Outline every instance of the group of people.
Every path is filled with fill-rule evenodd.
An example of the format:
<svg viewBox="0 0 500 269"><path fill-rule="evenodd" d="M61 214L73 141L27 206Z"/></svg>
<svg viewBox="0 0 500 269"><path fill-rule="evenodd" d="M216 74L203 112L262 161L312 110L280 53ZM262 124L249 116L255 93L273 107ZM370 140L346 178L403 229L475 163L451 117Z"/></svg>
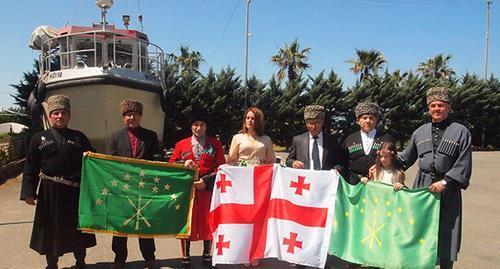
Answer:
<svg viewBox="0 0 500 269"><path fill-rule="evenodd" d="M311 105L304 108L304 118L307 132L294 137L285 165L298 169L325 170L335 169L351 184L365 183L369 180L392 184L396 191L405 187L404 171L418 160L418 172L413 188L428 187L431 192L441 193L441 204L437 262L441 268L452 268L460 247L461 229L461 189L467 189L471 173L471 136L466 127L449 119L451 108L451 96L448 88L434 87L427 91L427 101L431 122L423 125L414 132L404 151L398 155L391 136L376 126L381 116L377 103L363 102L355 107L356 120L361 130L346 137L342 142L335 136L324 130L325 108L318 105ZM92 149L89 141L83 133L67 128L70 117L70 101L66 96L57 95L47 98L47 110L52 128L37 133L29 143L20 198L28 204L37 206L30 247L42 255L46 256L48 268L57 268L58 257L73 251L76 261L75 268L85 268L85 249L96 245L95 235L81 233L76 229L82 153ZM264 114L258 107L250 107L245 112L240 132L233 137L226 160L221 142L217 139L207 135L208 113L200 108L193 109L190 114L192 136L185 138L177 143L169 162L182 163L187 169L199 169L199 179L193 182L195 194L192 216L192 230L190 238L181 240L182 260L183 267L190 267L190 241L203 240L203 264L211 267L211 236L208 220L212 192L217 168L223 164L250 166L274 163L276 159L271 138L264 134ZM114 133L107 144L107 153L111 155L150 160L161 154L156 133L140 126L144 106L137 100L123 100L120 105L123 120L125 127ZM112 247L115 258L112 268L124 268L127 257L127 237L113 236ZM156 268L155 247L154 239L139 238L140 249L148 268ZM258 266L257 260L247 266Z"/></svg>

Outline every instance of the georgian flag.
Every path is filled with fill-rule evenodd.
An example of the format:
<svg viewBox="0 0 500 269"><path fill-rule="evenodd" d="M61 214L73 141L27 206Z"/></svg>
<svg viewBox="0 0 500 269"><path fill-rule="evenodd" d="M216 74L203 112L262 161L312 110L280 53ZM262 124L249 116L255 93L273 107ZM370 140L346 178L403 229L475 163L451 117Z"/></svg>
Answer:
<svg viewBox="0 0 500 269"><path fill-rule="evenodd" d="M276 165L267 165L252 167L238 167L225 165L220 167L216 180L212 199L210 217L211 229L213 233L213 264L233 264L248 263L253 260L272 257L293 263L317 267L325 267L329 240L330 236L338 182L338 173L334 171L318 171L287 168Z"/></svg>

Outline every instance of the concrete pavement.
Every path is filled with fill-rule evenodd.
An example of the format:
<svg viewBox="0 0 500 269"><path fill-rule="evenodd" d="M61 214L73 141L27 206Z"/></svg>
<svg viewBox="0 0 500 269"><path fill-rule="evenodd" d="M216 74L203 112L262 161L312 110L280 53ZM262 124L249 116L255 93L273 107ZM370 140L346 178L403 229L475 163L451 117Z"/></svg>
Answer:
<svg viewBox="0 0 500 269"><path fill-rule="evenodd" d="M459 269L466 268L500 268L500 160L500 152L473 152L473 172L471 185L468 190L463 192L464 217L463 222L462 246L458 261L454 267ZM30 206L19 200L21 178L17 177L8 181L0 186L0 269L13 268L45 268L45 258L28 248L34 213L34 207ZM87 261L89 269L100 269L109 268L114 257L111 248L111 237L107 235L97 235L97 246L88 250ZM156 254L159 264L163 268L180 268L180 246L178 240L171 238L158 238L156 242ZM129 253L127 268L143 268L142 258L138 246L137 239L131 238L128 243ZM194 242L191 253L195 256L193 262L193 268L200 268L202 247L200 242ZM293 268L289 264L272 260L267 260L262 262L259 268ZM60 268L69 267L75 263L71 254L66 254L59 261ZM412 183L415 173L415 166L407 172L408 186ZM244 266L224 266L221 268L240 268Z"/></svg>

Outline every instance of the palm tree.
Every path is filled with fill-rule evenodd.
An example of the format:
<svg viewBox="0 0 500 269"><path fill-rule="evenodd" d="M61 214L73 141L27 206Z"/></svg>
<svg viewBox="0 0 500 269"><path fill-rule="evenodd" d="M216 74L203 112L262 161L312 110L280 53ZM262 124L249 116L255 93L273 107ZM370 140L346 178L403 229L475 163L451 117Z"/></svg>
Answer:
<svg viewBox="0 0 500 269"><path fill-rule="evenodd" d="M272 56L271 61L277 65L280 68L277 74L277 78L282 81L287 73L289 81L297 79L297 74L311 66L310 64L306 63L311 48L307 48L300 50L300 45L297 39L296 39L289 45L285 43L284 47L279 49L278 53Z"/></svg>
<svg viewBox="0 0 500 269"><path fill-rule="evenodd" d="M407 77L409 73L407 72L401 72L401 70L400 69L396 69L391 75L396 81L399 84L403 83ZM388 72L387 69L386 72Z"/></svg>
<svg viewBox="0 0 500 269"><path fill-rule="evenodd" d="M444 56L443 54L439 54L431 58L427 59L426 61L419 64L417 71L421 73L425 77L434 77L438 79L443 78L449 78L450 76L455 75L455 70L447 65L452 57L451 55Z"/></svg>
<svg viewBox="0 0 500 269"><path fill-rule="evenodd" d="M375 50L362 50L356 49L357 58L348 60L347 63L354 64L350 69L355 75L360 74L360 82L362 82L368 77L372 75L377 73L377 71L383 67L381 66L387 62L384 58L383 54L379 51Z"/></svg>
<svg viewBox="0 0 500 269"><path fill-rule="evenodd" d="M177 56L172 53L168 55L168 59L169 58L181 69L181 74L184 78L190 74L200 74L199 69L200 65L204 60L201 53L198 51L189 51L189 47L185 46L180 46L180 54L181 55Z"/></svg>

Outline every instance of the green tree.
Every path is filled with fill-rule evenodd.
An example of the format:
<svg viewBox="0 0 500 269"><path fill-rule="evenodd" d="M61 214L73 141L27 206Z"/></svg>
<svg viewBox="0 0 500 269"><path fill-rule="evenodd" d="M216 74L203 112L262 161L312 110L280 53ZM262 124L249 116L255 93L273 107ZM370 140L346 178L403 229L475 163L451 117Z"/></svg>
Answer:
<svg viewBox="0 0 500 269"><path fill-rule="evenodd" d="M33 69L31 71L23 72L22 77L18 84L10 84L11 87L15 88L16 92L17 93L11 94L15 101L14 103L20 107L25 111L28 111L28 100L31 93L37 86L39 69L39 64L37 60L35 60L33 65Z"/></svg>
<svg viewBox="0 0 500 269"><path fill-rule="evenodd" d="M292 141L290 140L293 136L305 131L305 126L303 118L303 112L304 108L307 103L307 88L308 80L304 80L301 75L294 80L289 80L283 89L281 99L278 105L278 112L275 116L280 124L280 133L274 134L273 140L277 145L290 146Z"/></svg>
<svg viewBox="0 0 500 269"><path fill-rule="evenodd" d="M15 111L25 114L30 114L28 106L28 100L31 93L36 89L38 81L39 65L38 60L34 60L33 69L30 71L23 72L21 80L16 84L10 84L9 86L13 87L17 91L13 94L11 94L11 97L14 98L14 104L20 107ZM30 115L25 117L11 117L11 120L25 125L31 128L32 124Z"/></svg>
<svg viewBox="0 0 500 269"><path fill-rule="evenodd" d="M420 76L410 71L401 85L401 94L402 98L399 113L391 120L395 123L394 130L392 133L394 137L398 139L401 144L400 146L402 149L404 143L409 139L414 130L415 130L428 119L422 115L427 115L426 94L426 91L428 87L425 80Z"/></svg>
<svg viewBox="0 0 500 269"><path fill-rule="evenodd" d="M421 75L422 71L416 73L397 70L390 72L379 73L385 60L379 58L378 64L367 64L369 67L359 69L359 73L364 75L353 86L344 88L342 81L335 72L331 70L326 76L324 71L313 77L304 78L301 72L297 72L295 79L289 79L282 84L277 76L272 76L266 83L253 76L248 81L250 105L257 106L263 110L266 116L266 132L276 145L289 146L293 136L305 131L303 116L303 108L310 104L319 104L325 106L328 118L326 123L330 131L336 132L344 136L358 129L353 109L359 102L368 100L378 103L382 111L379 128L383 128L394 137L401 149L414 130L424 123L429 121L426 102L426 91L432 86L444 86L452 89L453 99L453 107L456 112L450 115L453 119L464 124L471 130L474 145L500 147L500 80L492 76L486 81L482 80L475 74L467 74L459 78L455 77L452 72L443 72L448 68L441 68L439 72L427 76ZM211 70L204 76L199 72L182 72L183 68L172 56L167 62L166 72L167 114L165 128L166 142L171 145L188 135L190 130L187 115L194 105L202 106L210 113L209 131L228 146L232 137L241 127L243 109L242 105L244 93L240 78L232 67L228 67L218 72ZM283 76L287 74L288 67L283 69Z"/></svg>
<svg viewBox="0 0 500 269"><path fill-rule="evenodd" d="M274 144L282 145L282 137L278 135L285 129L286 123L282 121L282 117L280 115L281 111L280 108L283 98L283 91L280 82L273 75L265 86L260 92L258 91L252 104L260 108L264 112L266 119L265 129L265 133L269 135L273 141Z"/></svg>
<svg viewBox="0 0 500 269"><path fill-rule="evenodd" d="M387 61L385 59L383 55L380 51L374 50L364 50L356 49L356 58L348 60L347 63L354 65L350 69L355 75L360 74L359 81L362 82L370 76L377 74L378 70L380 70Z"/></svg>
<svg viewBox="0 0 500 269"><path fill-rule="evenodd" d="M491 94L489 99L491 103L487 111L489 119L491 117L491 122L484 133L484 135L486 138L486 144L490 145L494 148L500 148L500 78L491 75L487 82L487 86Z"/></svg>
<svg viewBox="0 0 500 269"><path fill-rule="evenodd" d="M382 115L379 119L379 127L392 135L401 149L404 145L404 143L410 138L411 134L423 121L422 115L425 111L425 89L426 85L424 80L410 72L401 74L397 69L393 74L386 71L383 76L373 75L366 79L364 83L357 82L349 91L343 102L347 108L346 120L347 124L344 128L346 134L359 130L356 121L354 109L359 102L367 101L371 101L376 103L380 106Z"/></svg>
<svg viewBox="0 0 500 269"><path fill-rule="evenodd" d="M439 54L431 58L427 59L426 61L419 64L417 71L421 73L424 77L428 78L429 77L433 77L437 79L445 78L449 78L455 75L455 72L453 68L449 67L449 62L453 56L449 55L445 56L443 54Z"/></svg>
<svg viewBox="0 0 500 269"><path fill-rule="evenodd" d="M198 98L203 99L203 103L210 116L208 120L209 128L209 133L218 137L224 145L227 145L227 150L232 137L239 130L243 113L243 109L241 105L243 99L242 92L241 78L236 74L235 69L228 66L217 73L213 72L213 70L209 70L208 74L200 81L200 89L206 89L206 91L202 91ZM253 82L253 79L248 80Z"/></svg>
<svg viewBox="0 0 500 269"><path fill-rule="evenodd" d="M453 98L452 106L456 113L452 113L451 117L469 127L473 140L473 144L478 145L484 150L488 143L487 136L492 135L496 135L500 130L498 126L499 115L498 115L500 103L498 102L500 94L492 89L489 82L482 79L476 74L466 73L461 79L461 84L452 92Z"/></svg>
<svg viewBox="0 0 500 269"><path fill-rule="evenodd" d="M425 101L425 82L421 77L417 76L411 72L402 74L398 69L392 73L386 72L384 76L384 85L376 99L380 106L382 111L382 117L380 121L385 130L392 135L397 145L402 149L405 143L410 137L413 131L423 123L424 119L422 116L426 110Z"/></svg>
<svg viewBox="0 0 500 269"><path fill-rule="evenodd" d="M172 147L177 141L190 135L189 113L195 106L205 109L209 115L208 119L209 133L218 137L224 145L228 144L231 138L237 131L239 127L242 115L241 98L237 93L241 87L241 82L234 69L229 67L222 69L219 73L215 73L211 68L205 76L193 74L183 77L179 77L176 64L172 62L167 62L166 71L167 99L166 97L167 109L165 123L164 142L167 147Z"/></svg>
<svg viewBox="0 0 500 269"><path fill-rule="evenodd" d="M248 95L250 103L252 106L256 106L263 109L265 108L266 109L270 104L266 94L266 83L264 83L260 80L254 75L253 76L249 78L247 82L248 86ZM262 111L265 112L264 110Z"/></svg>
<svg viewBox="0 0 500 269"><path fill-rule="evenodd" d="M297 38L290 44L285 44L284 47L280 48L277 54L271 57L271 61L279 67L277 75L278 80L282 81L287 73L287 76L290 81L297 79L299 74L304 70L310 67L310 64L307 63L308 55L310 52L310 48L300 49L300 45Z"/></svg>
<svg viewBox="0 0 500 269"><path fill-rule="evenodd" d="M165 113L163 141L164 145L168 148L174 146L179 139L183 137L185 126L182 125L186 120L183 109L186 105L187 102L186 97L182 89L181 79L179 75L179 68L172 58L167 58L164 65L165 79L165 93L164 104Z"/></svg>
<svg viewBox="0 0 500 269"><path fill-rule="evenodd" d="M343 89L343 83L340 77L332 70L331 70L327 76L324 75L324 71L322 71L315 77L309 77L311 84L308 88L307 93L307 104L316 104L324 106L326 111L325 129L329 131L337 132L341 133L345 126L346 107L344 104L344 100L346 93Z"/></svg>
<svg viewBox="0 0 500 269"><path fill-rule="evenodd" d="M180 46L180 53L178 56L172 53L168 55L168 59L169 58L178 65L179 69L183 78L191 75L202 75L199 71L199 67L204 61L202 54L198 51L190 51L188 46Z"/></svg>

